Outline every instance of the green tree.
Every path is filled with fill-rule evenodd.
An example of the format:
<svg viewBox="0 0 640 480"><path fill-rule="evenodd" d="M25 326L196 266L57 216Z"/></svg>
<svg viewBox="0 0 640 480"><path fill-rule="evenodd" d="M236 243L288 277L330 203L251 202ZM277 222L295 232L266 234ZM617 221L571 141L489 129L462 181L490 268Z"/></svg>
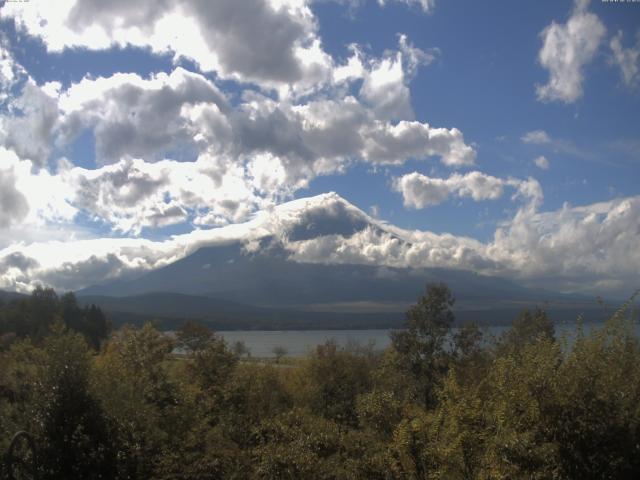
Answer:
<svg viewBox="0 0 640 480"><path fill-rule="evenodd" d="M522 350L524 346L534 343L540 340L546 340L555 341L555 328L553 323L546 311L540 308L532 310L524 310L514 321L510 329L505 332L498 340L497 346L498 354L513 353Z"/></svg>
<svg viewBox="0 0 640 480"><path fill-rule="evenodd" d="M71 291L60 297L60 314L66 326L71 329L84 335L85 339L94 349L98 350L102 342L107 338L110 328L106 317L100 308L95 305L86 306L83 308L79 306L76 297Z"/></svg>
<svg viewBox="0 0 640 480"><path fill-rule="evenodd" d="M197 352L205 349L209 344L214 335L211 329L200 323L189 320L184 323L176 333L177 346L189 353Z"/></svg>
<svg viewBox="0 0 640 480"><path fill-rule="evenodd" d="M452 308L454 304L454 298L448 287L441 283L427 285L426 293L408 311L404 330L392 332L392 346L398 353L398 359L403 368L410 373L413 379L416 400L428 407L433 406L436 399L435 395L438 384L448 368L449 360L449 354L446 349L446 344L454 319Z"/></svg>
<svg viewBox="0 0 640 480"><path fill-rule="evenodd" d="M117 439L118 449L118 475L122 478L157 478L157 471L163 457L170 451L177 451L191 424L184 419L193 406L187 402L178 385L170 378L167 367L173 344L170 338L160 333L149 323L140 328L126 327L114 334L102 353L96 360L93 388L114 428L114 435Z"/></svg>
<svg viewBox="0 0 640 480"><path fill-rule="evenodd" d="M91 361L88 347L81 335L67 332L60 323L53 327L53 334L44 341L44 363L39 366L36 379L33 409L34 425L38 448L38 460L40 467L40 478L46 479L75 478L95 479L114 478L116 459L107 422L103 411L98 402L91 393L89 388Z"/></svg>
<svg viewBox="0 0 640 480"><path fill-rule="evenodd" d="M358 422L356 404L358 396L370 390L371 386L371 372L373 368L371 359L367 351L339 347L334 340L329 340L323 344L317 346L315 350L298 371L301 380L303 400L310 408L312 412L339 423L355 426Z"/></svg>

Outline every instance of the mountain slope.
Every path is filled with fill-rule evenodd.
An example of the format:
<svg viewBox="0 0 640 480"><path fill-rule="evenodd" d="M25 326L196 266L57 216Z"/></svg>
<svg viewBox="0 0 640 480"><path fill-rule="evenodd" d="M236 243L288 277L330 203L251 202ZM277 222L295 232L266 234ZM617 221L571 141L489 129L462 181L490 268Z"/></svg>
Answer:
<svg viewBox="0 0 640 480"><path fill-rule="evenodd" d="M399 230L376 221L334 193L285 203L241 226L223 227L234 231L225 242L203 247L185 257L159 269L148 272L133 280L121 281L90 287L79 292L80 296L112 297L136 297L119 301L119 311L138 312L136 303L148 305L143 296L163 292L189 296L189 299L173 296L173 303L167 299L165 312L187 315L195 314L238 319L281 317L292 318L304 311L307 318L324 316L327 321L340 315L393 313L395 319L424 292L425 284L429 282L445 282L456 295L458 312L518 311L527 306L549 302L552 307L564 311L587 311L596 305L588 298L525 288L513 281L463 270L432 268L405 268L380 265L340 263L311 263L292 260L292 247L306 241L334 237L348 238L364 231L379 231L392 237L398 245L410 245L410 239L400 236Z"/></svg>

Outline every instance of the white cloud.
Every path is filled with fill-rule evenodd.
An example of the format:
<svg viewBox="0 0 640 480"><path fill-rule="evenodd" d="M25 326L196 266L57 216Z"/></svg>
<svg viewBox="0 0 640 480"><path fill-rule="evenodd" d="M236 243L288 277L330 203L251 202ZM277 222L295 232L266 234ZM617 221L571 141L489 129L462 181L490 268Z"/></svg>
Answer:
<svg viewBox="0 0 640 480"><path fill-rule="evenodd" d="M456 173L445 179L431 177L415 172L394 179L392 188L402 194L405 207L420 209L440 204L452 196L464 198L469 197L475 201L494 200L501 197L506 186L516 188L516 194L527 200L541 201L542 194L540 190L535 188L536 181L532 179L525 181L510 178L505 180L478 171L474 171L461 175Z"/></svg>
<svg viewBox="0 0 640 480"><path fill-rule="evenodd" d="M171 263L205 246L240 240L251 246L260 238L273 237L280 239L293 260L320 263L353 263L402 267L437 267L470 269L486 274L503 275L519 279L530 285L563 290L603 291L608 286L637 283L640 266L640 253L636 247L640 228L640 197L625 198L580 207L564 206L557 211L540 212L530 203L519 209L515 216L499 225L491 241L485 243L470 238L424 231L407 231L376 220L333 194L298 200L265 210L246 223L207 230L197 230L162 241L127 238L109 238L39 242L26 245L15 244L0 251L0 288L28 289L40 281L62 288L74 289L115 278L126 277ZM538 183L531 179L520 183L523 194L540 195ZM292 232L307 232L310 225L322 226L311 235L291 236Z"/></svg>
<svg viewBox="0 0 640 480"><path fill-rule="evenodd" d="M405 70L410 78L416 74L419 67L425 65L429 65L438 59L441 53L439 48L432 48L428 50L423 50L413 45L409 40L406 34L399 34L398 37L400 51L403 56L403 60L405 64Z"/></svg>
<svg viewBox="0 0 640 480"><path fill-rule="evenodd" d="M4 117L8 123L22 122L20 133L26 140L23 147L8 140L6 144L18 153L26 172L21 176L26 185L37 180L39 191L56 191L56 207L40 208L33 222L71 221L79 211L122 232L133 232L188 220L198 224L234 222L244 218L255 209L287 198L318 175L341 171L354 161L399 165L410 158L421 159L439 155L444 164L455 166L473 163L475 153L457 129L436 129L419 122L400 122L396 125L377 119L377 114L351 97L340 100L315 100L299 105L274 100L259 94L245 95L244 101L232 109L214 85L201 76L177 69L170 75L160 74L145 80L134 74L118 74L108 78L86 79L63 90L53 84L39 88L30 81L24 87L35 91L38 99L46 98L54 115L34 124L47 126L32 133L24 117ZM110 163L94 170L82 169L63 161L56 174L43 171L30 177L28 171L48 157L54 137L59 147L66 145L87 127L95 134L97 160ZM192 161L159 160L166 151L181 146L192 149L196 158ZM38 156L28 153L36 144L44 153ZM33 140L36 133L43 142ZM45 95L45 89L57 97ZM39 162L26 160L35 157Z"/></svg>
<svg viewBox="0 0 640 480"><path fill-rule="evenodd" d="M545 84L536 86L537 98L542 101L560 101L566 103L572 103L583 95L584 67L591 62L607 31L598 16L587 11L590 0L575 0L574 8L566 24L559 24L554 21L541 32L543 44L538 56L539 63L549 71L549 81Z"/></svg>
<svg viewBox="0 0 640 480"><path fill-rule="evenodd" d="M148 47L154 52L193 58L202 69L216 71L209 77L177 68L171 74L157 73L144 78L134 73L117 73L109 77L87 77L66 87L55 81L40 86L2 49L0 55L1 88L11 88L17 95L0 117L3 204L0 226L11 226L0 233L0 246L6 255L23 254L26 261L8 260L3 285L21 288L40 280L73 289L82 282L111 278L157 266L183 255L199 242L226 235L234 226L208 234L195 232L165 245L140 239L86 239L88 232L77 225L78 218L90 219L119 234L142 235L144 229L186 222L196 226L217 226L245 220L258 209L267 209L286 199L317 176L343 171L355 162L391 165L437 157L450 168L474 164L476 153L457 128L436 128L413 119L409 86L419 67L433 62L440 52L417 48L403 35L399 35L397 49L375 59L353 45L351 56L339 65L324 51L317 33L317 22L305 0L248 0L244 2L167 1L103 2L92 0L61 0L57 2L34 2L26 9L9 2L2 7L2 17L15 17L19 28L42 39L50 52L79 47L98 49L129 45ZM95 155L93 168L82 168L58 156L87 130L95 139ZM240 84L240 93L230 101L216 84L220 78L257 83L260 91ZM426 11L434 2L420 2Z"/></svg>
<svg viewBox="0 0 640 480"><path fill-rule="evenodd" d="M12 227L17 235L19 224L36 227L42 227L48 222L70 222L77 212L69 203L69 199L73 192L64 182L61 176L50 174L47 170L43 169L34 172L34 163L28 160L22 160L12 151L0 146L0 159L2 167L12 180L13 188L6 184L7 192L11 192L14 197L26 199L26 208L22 206L20 210L23 214L18 217L20 222L15 221ZM23 204L20 200L18 206ZM15 241L18 236L14 236Z"/></svg>
<svg viewBox="0 0 640 480"><path fill-rule="evenodd" d="M377 118L382 120L393 119L413 119L414 113L411 104L411 98L408 83L416 74L419 67L423 65L428 65L434 61L439 54L439 50L435 49L425 51L416 47L409 42L406 35L400 34L399 39L399 50L392 55L388 55L381 59L372 61L369 69L361 70L364 81L360 90L360 97L368 104L372 106Z"/></svg>
<svg viewBox="0 0 640 480"><path fill-rule="evenodd" d="M551 143L551 139L547 132L543 130L535 130L526 133L521 139L524 143L543 144Z"/></svg>
<svg viewBox="0 0 640 480"><path fill-rule="evenodd" d="M448 199L453 189L446 179L432 178L421 174L414 172L395 179L394 178L393 189L402 193L405 207L420 208L437 205Z"/></svg>
<svg viewBox="0 0 640 480"><path fill-rule="evenodd" d="M465 144L462 133L458 129L432 128L427 123L402 121L394 125L376 125L378 128L369 131L365 141L364 157L375 163L398 164L402 163L408 158L424 159L433 156L440 156L443 164L453 167L472 165L475 161L476 153L473 148Z"/></svg>
<svg viewBox="0 0 640 480"><path fill-rule="evenodd" d="M410 91L404 82L404 72L402 64L402 55L398 53L393 57L384 58L372 68L371 72L366 75L360 92L361 98L372 106L378 118L383 119L413 118L414 113L411 107Z"/></svg>
<svg viewBox="0 0 640 480"><path fill-rule="evenodd" d="M0 32L0 107L10 98L11 91L14 86L24 74L24 69L14 59L9 49L9 45L4 36Z"/></svg>
<svg viewBox="0 0 640 480"><path fill-rule="evenodd" d="M543 170L548 170L548 169L550 165L548 159L544 156L539 156L534 159L534 164L539 168Z"/></svg>
<svg viewBox="0 0 640 480"><path fill-rule="evenodd" d="M95 170L87 170L76 167L64 173L63 177L75 194L71 203L97 220L106 222L118 231L138 233L145 227L153 228L183 222L191 218L196 224L204 224L206 218L218 217L224 218L225 222L242 220L257 207L269 204L269 200L256 197L244 176L242 168L234 165L231 160L213 159L205 155L194 162L180 162L169 160L150 163L139 160L126 160ZM222 173L216 176L217 164Z"/></svg>
<svg viewBox="0 0 640 480"><path fill-rule="evenodd" d="M144 0L133 3L122 0L106 2L95 0L60 0L55 2L32 2L28 8L8 2L3 8L3 16L15 18L20 28L42 38L49 51L60 51L66 48L81 47L92 49L106 49L114 45L148 47L156 53L170 53L195 60L203 70L215 71L223 77L261 84L270 87L293 85L301 89L310 88L330 74L331 58L320 49L315 18L306 2L299 0L220 0L215 2L178 0Z"/></svg>
<svg viewBox="0 0 640 480"><path fill-rule="evenodd" d="M45 167L53 146L53 133L59 119L59 113L56 99L50 96L29 78L24 84L20 95L16 98L12 98L9 102L9 114L0 115L0 145L15 150L20 157L31 160L36 168Z"/></svg>
<svg viewBox="0 0 640 480"><path fill-rule="evenodd" d="M62 92L58 100L62 115L59 124L57 138L59 146L68 144L85 129L92 129L95 137L96 147L96 161L101 162L113 162L125 157L141 157L151 160L169 149L193 143L194 128L190 121L190 110L198 105L207 104L209 108L224 112L228 109L225 97L216 86L200 75L191 73L178 67L170 75L160 73L144 79L135 74L116 74L107 78L90 79L86 78Z"/></svg>
<svg viewBox="0 0 640 480"><path fill-rule="evenodd" d="M601 158L591 150L577 145L571 140L553 137L544 130L534 130L527 133L521 137L521 141L527 144L538 145L554 152L573 156L582 159L598 162L602 162Z"/></svg>
<svg viewBox="0 0 640 480"><path fill-rule="evenodd" d="M624 48L622 43L623 39L623 32L619 31L610 41L610 47L613 55L612 62L619 67L622 80L627 87L633 87L638 85L640 81L640 30L637 35L636 45L628 48Z"/></svg>
<svg viewBox="0 0 640 480"><path fill-rule="evenodd" d="M409 6L414 6L414 5L418 6L426 13L430 13L435 6L436 0L378 0L378 3L382 6L389 2L394 2L403 3Z"/></svg>
<svg viewBox="0 0 640 480"><path fill-rule="evenodd" d="M163 160L151 163L138 159L127 159L93 170L77 167L66 160L60 160L56 174L43 169L34 173L32 161L20 159L13 151L0 147L0 157L2 161L2 182L4 198L0 226L12 225L12 235L8 237L16 242L25 234L25 240L33 236L31 228L49 228L58 225L74 231L73 222L81 212L94 221L101 222L118 232L140 234L142 228L155 228L186 221L206 226L206 218L218 217L220 223L244 220L253 210L273 204L273 196L257 197L242 165L236 165L232 159L202 155L194 162ZM0 245L6 241L0 234Z"/></svg>
<svg viewBox="0 0 640 480"><path fill-rule="evenodd" d="M364 229L351 236L331 235L288 244L295 260L322 263L353 263L417 268L425 267L460 268L493 275L502 275L518 279L529 285L546 288L556 288L562 291L577 291L603 293L608 288L616 292L622 282L632 288L637 284L640 265L640 253L635 246L640 229L640 197L632 197L579 207L564 206L561 210L540 213L531 202L519 210L514 217L500 225L491 241L483 243L471 238L421 231L408 231L374 221L373 227ZM539 187L535 181L523 182L523 189L532 195Z"/></svg>
<svg viewBox="0 0 640 480"><path fill-rule="evenodd" d="M476 155L457 128L434 128L420 121L392 121L402 115L412 116L408 85L419 66L431 62L436 53L419 50L401 34L397 52L386 52L382 59L370 58L355 46L345 64L338 67L327 91L301 99L273 96L246 89L232 105L212 80L180 68L143 78L133 73L118 73L109 77L85 78L64 88L57 82L39 85L27 77L20 96L11 102L14 109L1 116L0 143L34 168L53 167L52 152L66 149L82 133L89 130L95 139L95 159L98 169L91 171L67 165L58 173L39 176L66 187L58 196L65 207L65 222L80 212L121 232L140 233L142 229L186 221L201 225L234 222L246 217L253 209L284 200L319 175L342 172L355 161L398 165L410 159L422 160L437 156L446 165L455 167L473 164ZM363 79L359 97L346 95L348 83ZM61 208L54 214L40 211L39 222L51 222ZM126 25L126 16L112 21ZM156 15L143 9L135 15ZM167 160L169 156L187 161Z"/></svg>

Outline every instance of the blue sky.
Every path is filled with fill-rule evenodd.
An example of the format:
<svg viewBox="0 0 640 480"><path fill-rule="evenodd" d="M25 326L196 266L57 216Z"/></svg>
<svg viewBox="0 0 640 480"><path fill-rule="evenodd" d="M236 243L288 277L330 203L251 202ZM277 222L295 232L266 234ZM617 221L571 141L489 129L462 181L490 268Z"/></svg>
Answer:
<svg viewBox="0 0 640 480"><path fill-rule="evenodd" d="M346 55L345 44L353 42L368 44L378 55L393 43L397 34L403 31L419 48L439 47L442 53L438 63L421 69L411 84L412 101L417 118L435 125L456 126L463 131L467 140L477 144L478 164L484 171L493 175L535 176L543 185L545 194L544 209L555 210L567 202L578 205L638 194L640 173L640 90L625 88L615 67L609 64L608 53L603 49L585 69L584 96L573 104L543 103L536 99L534 84L544 82L548 74L536 61L541 45L540 32L553 20L563 23L570 13L571 1L529 2L488 1L484 2L440 1L431 15L422 15L402 5L389 5L382 9L372 1L347 15L341 5L329 2L319 4L316 9L327 49L337 56ZM427 211L402 209L401 199L384 188L384 183L371 177L365 186L358 180L362 171L351 177L318 179L310 190L316 193L331 187L360 205L379 204L386 219L410 228L430 229L486 238L493 233L493 226L479 227L488 209L490 218L498 220L509 205L509 200L479 204L466 200L460 206L449 203L438 205ZM591 7L611 32L622 30L629 41L640 27L640 9L637 5L593 3ZM575 147L585 155L570 154L544 146L523 144L520 137L532 130L543 130ZM531 161L543 154L551 164L548 171L541 171ZM432 165L409 163L402 170L428 172ZM616 149L617 143L628 144L630 151Z"/></svg>
<svg viewBox="0 0 640 480"><path fill-rule="evenodd" d="M33 0L29 2L5 2L0 9L0 183L5 189L0 216L0 284L22 287L25 276L61 267L45 259L48 241L118 239L163 243L181 235L245 221L284 202L334 191L378 220L406 229L478 241L475 252L498 273L514 272L538 256L553 265L550 246L584 239L594 214L603 232L626 200L635 215L640 174L640 4L634 2L401 0L382 2L372 1L248 0L210 4L185 0L163 4L66 0L56 4ZM602 254L608 240L594 241L594 257L612 262L633 240L637 217L633 217L624 243ZM3 267L2 256L22 254L24 246L31 248L32 267ZM609 272L599 280L611 286L628 280ZM584 268L571 263L567 277L576 278ZM135 262L119 251L114 254L124 266ZM575 230L570 233L558 226L567 220ZM594 263L593 272L604 270Z"/></svg>

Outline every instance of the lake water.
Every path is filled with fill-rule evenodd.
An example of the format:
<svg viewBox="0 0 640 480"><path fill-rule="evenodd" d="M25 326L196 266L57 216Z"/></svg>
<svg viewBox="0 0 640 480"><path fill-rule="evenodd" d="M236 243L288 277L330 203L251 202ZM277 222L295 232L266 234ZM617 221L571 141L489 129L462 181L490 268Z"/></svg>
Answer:
<svg viewBox="0 0 640 480"><path fill-rule="evenodd" d="M372 343L375 349L383 350L390 344L389 330L321 330L299 331L218 331L217 333L223 337L231 347L237 341L243 341L253 357L273 357L273 349L277 346L284 347L287 351L287 356L305 356L318 345L332 339L342 346L346 345L350 342L355 342L361 345ZM556 324L556 334L558 338L566 335L570 343L575 336L575 324ZM485 327L485 333L491 336L499 336L510 327L504 326ZM602 325L594 323L589 323L584 325L585 332ZM640 326L636 324L636 333L640 335Z"/></svg>

